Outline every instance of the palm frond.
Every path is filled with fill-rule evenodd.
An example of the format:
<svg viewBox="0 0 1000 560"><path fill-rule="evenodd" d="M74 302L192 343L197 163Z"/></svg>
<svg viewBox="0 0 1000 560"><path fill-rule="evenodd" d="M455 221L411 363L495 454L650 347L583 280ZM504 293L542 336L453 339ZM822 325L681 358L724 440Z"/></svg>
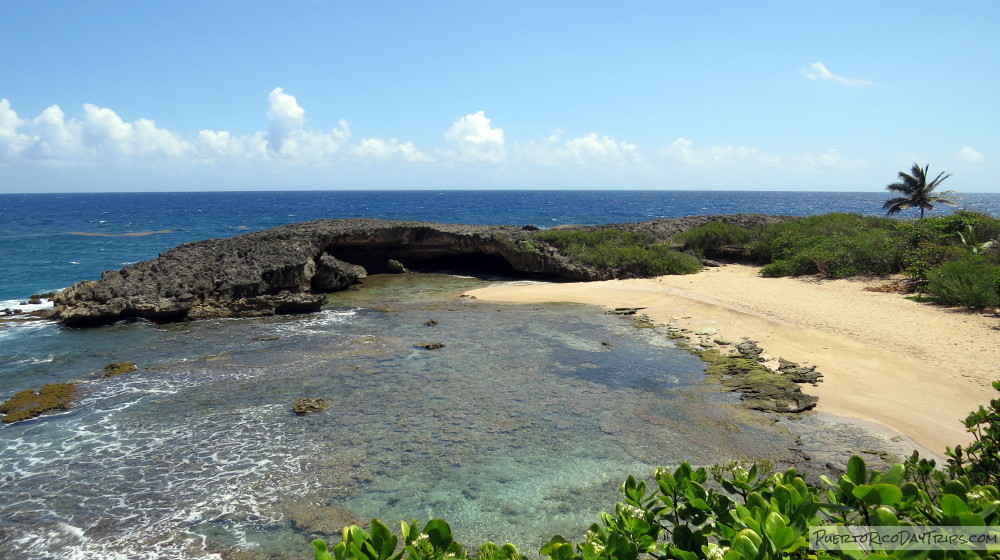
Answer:
<svg viewBox="0 0 1000 560"><path fill-rule="evenodd" d="M902 172L897 173L900 181L885 186L888 191L900 193L905 196L893 198L884 203L883 208L890 215L909 208L919 208L922 219L926 210L932 210L935 204L957 205L955 201L948 197L953 195L955 191L934 192L938 185L952 175L944 172L939 173L933 181L927 182L928 164L921 168L918 164L914 163L909 174Z"/></svg>

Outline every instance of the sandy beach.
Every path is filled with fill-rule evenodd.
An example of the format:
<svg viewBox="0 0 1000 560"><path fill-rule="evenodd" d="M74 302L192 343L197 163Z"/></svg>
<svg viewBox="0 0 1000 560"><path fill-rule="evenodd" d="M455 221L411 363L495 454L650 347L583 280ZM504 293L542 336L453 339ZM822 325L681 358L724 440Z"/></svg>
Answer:
<svg viewBox="0 0 1000 560"><path fill-rule="evenodd" d="M817 387L805 386L805 392L819 396L818 412L865 421L902 435L941 457L946 448L971 439L961 422L968 413L997 395L990 383L1000 377L997 367L1000 318L993 314L944 308L908 300L901 294L864 290L886 284L882 279L827 280L759 277L757 266L727 265L692 275L582 283L550 283L499 285L471 291L467 295L484 300L507 303L576 302L608 307L639 307L659 324L674 321L676 326L695 330L711 327L730 340L747 337L758 342L768 355L814 366L825 376Z"/></svg>

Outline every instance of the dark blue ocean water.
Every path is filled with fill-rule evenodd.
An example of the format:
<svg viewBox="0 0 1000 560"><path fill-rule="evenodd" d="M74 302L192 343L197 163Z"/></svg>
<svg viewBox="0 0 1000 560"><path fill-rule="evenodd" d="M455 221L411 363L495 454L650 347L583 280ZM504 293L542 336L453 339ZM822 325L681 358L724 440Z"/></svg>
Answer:
<svg viewBox="0 0 1000 560"><path fill-rule="evenodd" d="M766 457L781 461L797 441L765 419L729 407L734 398L705 380L699 360L673 346L663 331L634 328L626 319L577 305L497 306L459 296L492 281L472 278L415 274L370 276L362 289L332 294L321 314L157 325L142 322L82 330L66 329L48 321L0 321L0 399L50 382L76 382L81 394L70 410L0 427L0 559L227 559L233 551L253 550L263 558L307 557L312 536L333 537L350 516L383 518L392 526L400 519L446 517L462 542L512 541L529 555L555 533L574 538L616 501L615 489L629 474L648 475L654 467L688 460L699 464ZM0 300L18 300L145 259L183 242L237 234L310 219L364 217L479 224L554 225L628 222L689 215L746 212L804 215L833 211L878 214L883 193L405 191L0 195ZM326 397L333 405L330 411L297 418L290 406L300 396ZM966 197L967 207L1000 215L1000 194ZM133 360L141 369L129 375L103 377L104 364ZM446 345L431 352L417 346L429 341Z"/></svg>
<svg viewBox="0 0 1000 560"><path fill-rule="evenodd" d="M641 221L695 215L745 212L804 216L833 211L879 215L886 193L699 191L323 191L281 192L30 194L0 194L0 302L63 288L77 281L97 278L103 271L150 258L167 249L184 242L233 235L305 220L357 217L477 224L532 224L543 228L564 224L600 224ZM1000 194L965 194L961 207L1000 216Z"/></svg>

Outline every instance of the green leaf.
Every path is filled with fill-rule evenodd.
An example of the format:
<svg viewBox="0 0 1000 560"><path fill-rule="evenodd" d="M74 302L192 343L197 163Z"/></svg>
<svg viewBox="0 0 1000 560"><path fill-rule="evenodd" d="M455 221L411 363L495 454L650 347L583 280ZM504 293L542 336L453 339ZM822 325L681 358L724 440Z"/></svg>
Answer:
<svg viewBox="0 0 1000 560"><path fill-rule="evenodd" d="M571 545L565 538L560 535L554 535L547 543L542 546L539 552L541 555L550 557L554 555L556 549L566 545Z"/></svg>
<svg viewBox="0 0 1000 560"><path fill-rule="evenodd" d="M697 498L691 501L690 500L690 505L695 508L701 510L706 511L711 509L710 505L706 501L701 498Z"/></svg>
<svg viewBox="0 0 1000 560"><path fill-rule="evenodd" d="M781 529L786 528L786 524L781 515L776 512L770 512L765 519L763 526L765 535L769 537L773 542L774 538L773 536L781 530Z"/></svg>
<svg viewBox="0 0 1000 560"><path fill-rule="evenodd" d="M902 500L903 495L901 490L894 485L888 484L877 484L875 485L860 485L852 490L852 494L863 503L867 505L891 505L897 503Z"/></svg>
<svg viewBox="0 0 1000 560"><path fill-rule="evenodd" d="M386 560L390 558L395 550L398 540L383 522L378 519L372 519L370 523L371 527L371 540L377 560Z"/></svg>
<svg viewBox="0 0 1000 560"><path fill-rule="evenodd" d="M899 521L894 512L889 509L884 507L880 507L873 513L872 525L877 526L899 526Z"/></svg>
<svg viewBox="0 0 1000 560"><path fill-rule="evenodd" d="M949 480L945 485L942 491L945 494L953 494L957 496L965 496L968 490L967 486L958 480Z"/></svg>
<svg viewBox="0 0 1000 560"><path fill-rule="evenodd" d="M425 525L423 532L428 535L430 543L438 550L446 550L453 542L452 532L448 523L442 519L433 519Z"/></svg>
<svg viewBox="0 0 1000 560"><path fill-rule="evenodd" d="M979 514L969 512L967 513L959 513L957 516L959 522L958 525L965 527L984 527L987 525L985 520Z"/></svg>
<svg viewBox="0 0 1000 560"><path fill-rule="evenodd" d="M746 507L750 509L758 509L764 511L768 510L771 504L763 498L758 492L751 492L746 499Z"/></svg>
<svg viewBox="0 0 1000 560"><path fill-rule="evenodd" d="M773 528L766 533L768 537L775 549L783 551L790 549L798 548L798 541L796 531L790 527L781 527L780 529L774 530Z"/></svg>
<svg viewBox="0 0 1000 560"><path fill-rule="evenodd" d="M864 460L856 454L849 459L845 476L856 485L862 485L867 483L867 469Z"/></svg>
<svg viewBox="0 0 1000 560"><path fill-rule="evenodd" d="M506 543L501 549L501 558L508 559L521 559L522 555L518 551L514 545L510 543Z"/></svg>
<svg viewBox="0 0 1000 560"><path fill-rule="evenodd" d="M912 498L919 497L920 493L920 487L916 483L912 482L907 482L900 487L903 496L907 499Z"/></svg>
<svg viewBox="0 0 1000 560"><path fill-rule="evenodd" d="M944 513L949 516L957 516L960 514L969 512L971 510L968 506L960 497L953 494L942 494L939 499L939 505Z"/></svg>
<svg viewBox="0 0 1000 560"><path fill-rule="evenodd" d="M756 559L759 552L758 547L748 535L743 533L751 532L753 531L745 530L740 533L732 543L731 548L741 554L745 559L750 560Z"/></svg>
<svg viewBox="0 0 1000 560"><path fill-rule="evenodd" d="M415 519L409 524L404 521L400 521L401 529L401 533L403 537L406 544L410 544L417 536L410 531L412 531L411 527L418 525Z"/></svg>
<svg viewBox="0 0 1000 560"><path fill-rule="evenodd" d="M879 481L879 482L887 484L899 485L902 481L906 471L904 464L900 463L895 463L883 474Z"/></svg>
<svg viewBox="0 0 1000 560"><path fill-rule="evenodd" d="M477 557L480 560L497 560L500 556L500 548L495 543L487 542L480 547Z"/></svg>
<svg viewBox="0 0 1000 560"><path fill-rule="evenodd" d="M321 539L317 539L311 542L314 550L314 554L315 560L333 560L333 558L330 554L328 550L327 543Z"/></svg>

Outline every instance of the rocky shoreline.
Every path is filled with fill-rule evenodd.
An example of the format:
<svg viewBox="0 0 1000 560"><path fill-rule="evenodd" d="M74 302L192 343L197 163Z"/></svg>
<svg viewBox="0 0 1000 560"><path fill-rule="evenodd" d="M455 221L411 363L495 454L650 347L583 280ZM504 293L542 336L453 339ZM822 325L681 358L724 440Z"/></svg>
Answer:
<svg viewBox="0 0 1000 560"><path fill-rule="evenodd" d="M100 326L135 317L161 323L220 317L245 317L315 312L321 309L327 293L346 289L370 273L400 272L408 268L420 269L500 272L507 275L561 280L588 281L627 277L625 271L597 268L573 261L556 248L533 236L534 226L480 226L368 219L341 219L298 223L238 236L187 243L164 252L156 258L113 271L105 271L100 280L80 282L55 295L53 318L70 327ZM634 232L648 232L662 242L687 229L710 222L723 222L748 226L777 222L787 217L747 214L735 214L659 220L639 223L575 227L582 230L617 229Z"/></svg>

